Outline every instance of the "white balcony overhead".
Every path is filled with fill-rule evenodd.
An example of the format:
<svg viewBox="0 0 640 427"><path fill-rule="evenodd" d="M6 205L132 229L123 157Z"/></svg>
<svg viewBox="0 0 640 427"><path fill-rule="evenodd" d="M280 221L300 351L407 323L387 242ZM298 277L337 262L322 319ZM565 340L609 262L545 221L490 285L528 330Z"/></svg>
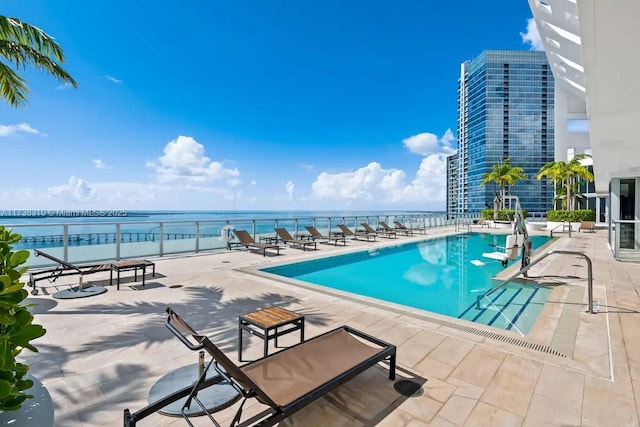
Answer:
<svg viewBox="0 0 640 427"><path fill-rule="evenodd" d="M637 23L637 18L640 14L640 0L618 0L614 2L606 2L599 0L581 0L576 4L581 23L580 32L582 43L582 64L585 70L587 111L590 122L590 137L593 154L597 192L606 192L611 177L640 176L640 80L637 73L640 68L640 57L637 53L640 39L640 27Z"/></svg>
<svg viewBox="0 0 640 427"><path fill-rule="evenodd" d="M533 13L539 33L553 73L558 83L575 96L584 100L585 84L584 70L582 63L582 41L580 35L580 28L576 3L569 0L529 0L530 7Z"/></svg>

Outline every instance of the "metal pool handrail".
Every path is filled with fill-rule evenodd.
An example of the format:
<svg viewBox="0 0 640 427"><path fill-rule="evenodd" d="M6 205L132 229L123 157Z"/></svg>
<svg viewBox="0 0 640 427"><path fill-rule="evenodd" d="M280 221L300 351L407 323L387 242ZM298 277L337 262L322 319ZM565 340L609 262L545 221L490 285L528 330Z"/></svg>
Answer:
<svg viewBox="0 0 640 427"><path fill-rule="evenodd" d="M564 232L564 228L568 223L569 228L568 235L569 233L569 238L571 238L572 232L572 227L571 222L567 221L565 221L563 222L554 228L550 231L550 236L553 237L553 232L559 228L562 227Z"/></svg>
<svg viewBox="0 0 640 427"><path fill-rule="evenodd" d="M570 255L579 256L586 260L587 264L588 299L588 313L595 314L593 307L593 286L592 263L591 259L585 254L581 252L560 250L553 250L544 254L530 263L529 265L521 269L507 278L507 279L494 288L477 297L476 308L480 310L480 301L498 290L522 274L526 273L531 268L538 263L549 256L558 254L563 255Z"/></svg>

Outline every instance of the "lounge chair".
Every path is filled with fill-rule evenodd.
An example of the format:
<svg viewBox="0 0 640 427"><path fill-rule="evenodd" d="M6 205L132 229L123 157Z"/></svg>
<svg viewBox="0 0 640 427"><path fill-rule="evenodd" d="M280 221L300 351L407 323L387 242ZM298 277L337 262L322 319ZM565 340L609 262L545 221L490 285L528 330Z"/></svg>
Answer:
<svg viewBox="0 0 640 427"><path fill-rule="evenodd" d="M380 362L389 360L389 380L395 380L396 358L396 347L390 344L347 326L343 326L268 356L240 366L236 365L207 337L198 333L168 307L166 325L173 334L192 351L205 350L212 358L195 384L177 391L134 413L124 409L124 427L135 427L136 423L167 405L186 397L182 412L188 424L192 425L186 413L196 402L210 419L218 425L211 415L201 403L197 396L201 390L226 380L241 395L242 401L231 423L232 427L240 423L245 402L253 397L269 409L244 421L241 425L272 426L286 419L296 412ZM207 375L211 367L217 372L218 376Z"/></svg>
<svg viewBox="0 0 640 427"><path fill-rule="evenodd" d="M341 241L343 245L346 245L346 237L342 236L343 237L337 236L325 236L321 234L319 230L318 230L313 226L305 226L310 235L313 240L319 239L320 240L326 240L329 242L333 242L337 246L338 241Z"/></svg>
<svg viewBox="0 0 640 427"><path fill-rule="evenodd" d="M407 227L402 223L396 220L394 223L396 226L398 230L411 230L409 231L413 232L417 231L421 234L426 234L427 227Z"/></svg>
<svg viewBox="0 0 640 427"><path fill-rule="evenodd" d="M284 228L276 228L275 230L277 235L286 243L293 245L297 245L301 247L305 252L307 246L313 246L314 250L317 249L317 243L313 240L307 240L297 239L293 238L288 231Z"/></svg>
<svg viewBox="0 0 640 427"><path fill-rule="evenodd" d="M480 228L484 228L485 227L490 228L492 224L483 218L479 218L478 220L474 220L474 222L470 223L469 226L470 228L474 226L480 226Z"/></svg>
<svg viewBox="0 0 640 427"><path fill-rule="evenodd" d="M256 242L246 230L234 230L233 233L238 239L241 246L245 246L247 248L261 249L263 253L263 256L266 256L266 249L276 249L276 255L279 255L279 251L280 247L277 245L260 243Z"/></svg>
<svg viewBox="0 0 640 427"><path fill-rule="evenodd" d="M593 221L581 221L578 231L586 230L587 231L595 233L595 222Z"/></svg>
<svg viewBox="0 0 640 427"><path fill-rule="evenodd" d="M59 277L75 275L83 276L103 271L111 271L112 267L112 263L92 264L86 264L78 265L67 262L40 250L34 249L35 255L44 257L58 264L58 266L35 270L30 272L28 284L32 287L31 294L38 295L38 289L36 289L36 283L41 280L47 280L51 283L55 282Z"/></svg>
<svg viewBox="0 0 640 427"><path fill-rule="evenodd" d="M361 223L361 225L365 230L366 232L370 233L374 233L382 236L388 238L397 238L397 234L395 230L388 231L383 229L384 230L376 230L371 227L368 223Z"/></svg>
<svg viewBox="0 0 640 427"><path fill-rule="evenodd" d="M337 225L341 230L344 236L347 237L351 237L357 240L366 237L367 241L371 240L375 241L377 234L375 233L372 234L367 232L363 232L357 231L359 232L355 233L349 229L346 225L342 224Z"/></svg>
<svg viewBox="0 0 640 427"><path fill-rule="evenodd" d="M386 231L390 233L392 232L395 233L401 233L407 236L409 236L413 235L413 231L409 229L403 228L405 229L399 228L393 228L389 226L386 222L379 222L379 225Z"/></svg>

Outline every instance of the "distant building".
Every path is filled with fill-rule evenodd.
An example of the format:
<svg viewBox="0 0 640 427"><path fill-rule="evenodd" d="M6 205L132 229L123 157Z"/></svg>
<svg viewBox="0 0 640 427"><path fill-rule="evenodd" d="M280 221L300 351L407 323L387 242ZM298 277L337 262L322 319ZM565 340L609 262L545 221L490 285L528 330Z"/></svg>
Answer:
<svg viewBox="0 0 640 427"><path fill-rule="evenodd" d="M484 175L499 161L510 158L512 165L522 167L529 178L519 182L508 192L519 197L522 207L530 212L545 212L552 208L553 185L546 180L538 181L536 177L542 165L554 159L554 80L544 52L486 50L473 60L462 64L458 93L458 133L457 180L455 192L447 186L447 210L451 213L477 212L487 207L492 207L495 193L500 191L492 184L480 186ZM448 203L451 197L455 197L455 202Z"/></svg>
<svg viewBox="0 0 640 427"><path fill-rule="evenodd" d="M446 209L447 213L451 215L457 211L457 203L458 161L458 157L457 153L447 157L447 190Z"/></svg>

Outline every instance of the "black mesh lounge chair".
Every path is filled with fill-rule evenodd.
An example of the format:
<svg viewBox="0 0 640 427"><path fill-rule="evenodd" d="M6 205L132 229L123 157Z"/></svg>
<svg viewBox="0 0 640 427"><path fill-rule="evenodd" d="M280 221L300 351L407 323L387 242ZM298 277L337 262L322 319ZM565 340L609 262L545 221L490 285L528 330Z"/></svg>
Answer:
<svg viewBox="0 0 640 427"><path fill-rule="evenodd" d="M325 236L321 234L319 230L318 230L313 226L305 226L310 235L313 240L326 240L329 242L333 242L337 247L337 243L341 241L343 245L346 245L346 237L342 236L343 237L337 236Z"/></svg>
<svg viewBox="0 0 640 427"><path fill-rule="evenodd" d="M260 243L256 242L246 230L234 230L233 233L237 237L239 241L241 246L245 246L247 248L261 249L263 253L263 256L266 256L266 249L275 249L278 256L280 247L277 245Z"/></svg>
<svg viewBox="0 0 640 427"><path fill-rule="evenodd" d="M343 234L345 237L349 237L349 236L359 241L362 237L367 239L367 241L371 241L371 240L375 241L377 235L376 233L372 233L357 231L359 232L355 233L349 229L346 225L342 224L337 225L341 230Z"/></svg>
<svg viewBox="0 0 640 427"><path fill-rule="evenodd" d="M314 250L317 249L317 243L313 240L308 240L296 239L284 228L276 228L275 230L278 236L286 243L293 245L297 245L305 251L307 246L313 246Z"/></svg>
<svg viewBox="0 0 640 427"><path fill-rule="evenodd" d="M248 399L254 398L270 408L246 420L241 424L264 427L272 426L286 419L299 410L382 361L389 360L389 379L395 380L396 358L396 347L383 341L347 326L343 326L258 360L239 366L233 363L209 338L196 332L169 307L166 325L175 336L192 351L205 350L212 358L195 384L177 391L158 401L134 413L124 409L124 427L133 427L142 419L169 404L186 397L182 413L188 424L192 426L188 416L184 415L191 405L198 404L214 423L218 425L211 414L204 408L197 396L198 392L215 384L226 381L238 391L243 398L230 426L235 426L240 423L243 406ZM214 368L218 375L207 379L209 368Z"/></svg>
<svg viewBox="0 0 640 427"><path fill-rule="evenodd" d="M83 276L103 271L111 271L112 263L94 264L87 264L77 265L69 263L47 253L34 249L36 256L42 256L58 264L56 267L45 268L32 271L29 274L29 284L32 288L31 292L34 296L38 294L38 290L36 287L36 283L41 280L47 280L51 283L55 282L58 278L64 276L79 275Z"/></svg>
<svg viewBox="0 0 640 427"><path fill-rule="evenodd" d="M379 222L379 224L384 230L388 232L399 233L409 236L413 235L413 234L412 230L408 229L394 228L390 227L386 222Z"/></svg>
<svg viewBox="0 0 640 427"><path fill-rule="evenodd" d="M424 234L426 233L426 228L422 227L413 227L409 228L405 226L405 225L398 221L393 221L396 226L398 230L408 230L412 232L418 231L419 233Z"/></svg>
<svg viewBox="0 0 640 427"><path fill-rule="evenodd" d="M393 230L389 231L382 229L384 230L376 230L371 227L368 223L361 223L361 225L365 230L366 232L370 233L374 233L382 236L388 238L397 238L397 233Z"/></svg>

